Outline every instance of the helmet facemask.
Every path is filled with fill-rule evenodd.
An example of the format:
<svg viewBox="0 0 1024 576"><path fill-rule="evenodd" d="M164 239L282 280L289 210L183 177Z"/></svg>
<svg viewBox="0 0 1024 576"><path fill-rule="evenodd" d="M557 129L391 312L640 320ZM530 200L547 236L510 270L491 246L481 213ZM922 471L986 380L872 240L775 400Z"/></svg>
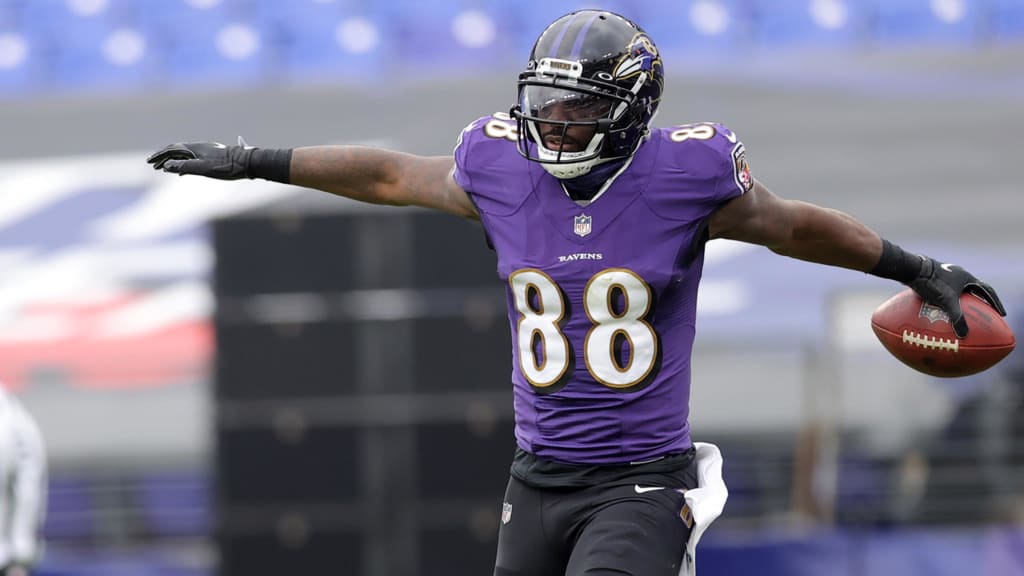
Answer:
<svg viewBox="0 0 1024 576"><path fill-rule="evenodd" d="M603 10L579 10L558 18L543 31L533 46L526 69L518 79L518 101L511 111L518 124L518 150L527 159L538 162L550 173L559 178L569 179L588 174L597 165L631 157L649 133L649 124L659 105L664 81L663 65L656 46L640 27L625 17Z"/></svg>
<svg viewBox="0 0 1024 576"><path fill-rule="evenodd" d="M574 178L588 173L594 166L631 155L639 141L633 133L639 130L646 133L646 124L638 125L643 115L637 108L643 105L636 96L646 79L642 72L629 90L611 82L612 76L604 71L595 79L580 78L581 63L544 57L531 69L519 76L519 104L511 110L519 125L519 150L522 155L541 164L551 174L562 179ZM608 81L599 77L606 76Z"/></svg>

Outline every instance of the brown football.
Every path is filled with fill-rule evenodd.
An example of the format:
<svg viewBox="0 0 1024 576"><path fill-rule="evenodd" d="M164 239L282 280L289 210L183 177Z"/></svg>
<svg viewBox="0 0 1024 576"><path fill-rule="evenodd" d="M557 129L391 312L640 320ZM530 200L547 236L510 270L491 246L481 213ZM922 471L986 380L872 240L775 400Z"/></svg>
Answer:
<svg viewBox="0 0 1024 576"><path fill-rule="evenodd" d="M912 289L906 289L880 305L872 314L871 325L876 335L886 349L901 362L923 373L939 377L960 377L978 373L992 367L1010 353L1015 347L1014 333L1003 317L984 300L970 293L961 295L961 303L969 328L968 337L958 338L954 333L947 314L937 307L925 303Z"/></svg>

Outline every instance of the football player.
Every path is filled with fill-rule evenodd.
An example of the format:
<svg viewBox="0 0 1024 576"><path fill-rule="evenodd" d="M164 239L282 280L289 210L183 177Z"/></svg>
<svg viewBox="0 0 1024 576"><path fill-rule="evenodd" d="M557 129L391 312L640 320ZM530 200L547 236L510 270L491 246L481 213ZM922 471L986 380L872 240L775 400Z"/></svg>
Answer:
<svg viewBox="0 0 1024 576"><path fill-rule="evenodd" d="M0 576L27 576L40 559L42 548L40 532L46 504L46 472L47 468L45 447L36 421L13 396L6 392L0 382Z"/></svg>
<svg viewBox="0 0 1024 576"><path fill-rule="evenodd" d="M517 446L503 508L495 570L495 576L674 575L691 560L684 548L697 512L688 508L685 491L698 487L697 453L689 431L690 362L705 242L723 237L763 245L781 255L856 270L905 283L947 312L961 336L969 330L958 303L963 290L976 290L1002 312L996 292L967 272L903 250L845 213L778 197L752 176L744 146L735 132L719 123L696 123L657 128L650 126L663 94L663 62L654 41L635 23L609 11L581 10L558 18L541 33L518 80L518 100L510 112L473 120L459 135L453 156L423 157L369 147L335 146L271 149L204 143L171 144L147 158L156 170L226 179L261 178L308 187L371 203L422 206L480 221L496 253L499 274L506 284L513 341L513 380Z"/></svg>

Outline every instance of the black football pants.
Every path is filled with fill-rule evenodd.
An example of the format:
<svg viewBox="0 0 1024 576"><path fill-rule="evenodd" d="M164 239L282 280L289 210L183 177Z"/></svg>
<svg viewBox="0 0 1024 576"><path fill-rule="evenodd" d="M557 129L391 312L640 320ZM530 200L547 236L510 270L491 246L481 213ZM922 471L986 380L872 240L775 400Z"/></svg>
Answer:
<svg viewBox="0 0 1024 576"><path fill-rule="evenodd" d="M691 518L682 493L671 487L657 489L641 484L632 484L565 489L531 487L512 477L507 488L499 533L495 576L677 576L689 534Z"/></svg>

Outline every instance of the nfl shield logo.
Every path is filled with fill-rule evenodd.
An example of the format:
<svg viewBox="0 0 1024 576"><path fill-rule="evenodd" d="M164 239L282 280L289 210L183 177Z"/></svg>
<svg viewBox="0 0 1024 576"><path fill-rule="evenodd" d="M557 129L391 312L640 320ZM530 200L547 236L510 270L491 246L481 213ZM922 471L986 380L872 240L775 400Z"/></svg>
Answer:
<svg viewBox="0 0 1024 576"><path fill-rule="evenodd" d="M926 318L931 324L939 321L949 322L949 315L940 308L925 303L923 303L919 312L919 317Z"/></svg>
<svg viewBox="0 0 1024 576"><path fill-rule="evenodd" d="M511 520L512 507L511 503L503 502L502 509L501 520L502 524L506 524Z"/></svg>
<svg viewBox="0 0 1024 576"><path fill-rule="evenodd" d="M584 214L574 217L574 233L580 237L584 237L590 234L592 230L592 217Z"/></svg>

